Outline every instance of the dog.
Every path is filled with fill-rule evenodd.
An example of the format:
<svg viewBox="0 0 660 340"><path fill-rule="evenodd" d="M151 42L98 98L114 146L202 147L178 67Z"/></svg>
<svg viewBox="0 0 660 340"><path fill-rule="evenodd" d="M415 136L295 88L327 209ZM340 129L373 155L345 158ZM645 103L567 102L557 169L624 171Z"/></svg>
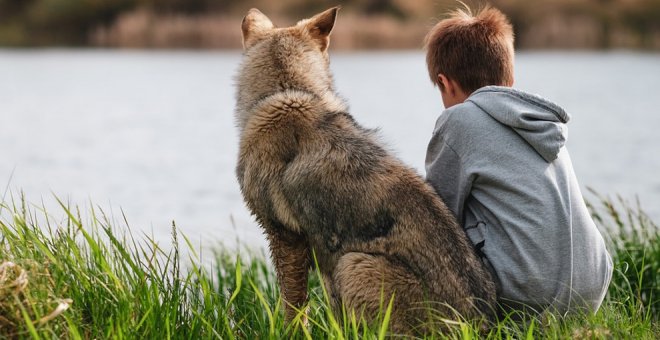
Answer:
<svg viewBox="0 0 660 340"><path fill-rule="evenodd" d="M246 205L266 233L283 300L286 320L290 321L303 310L307 299L308 270L316 263L334 308L344 308L372 322L393 297L390 330L408 334L427 321L430 309L444 317L454 317L456 312L466 318L479 318L490 315L495 299L495 284L452 214L430 186L413 170L385 150L375 132L358 124L348 112L346 103L337 95L329 66L328 45L339 8L332 8L287 28L276 28L266 15L252 8L242 20L244 55L236 79L236 121L240 136L240 148L236 173Z"/></svg>

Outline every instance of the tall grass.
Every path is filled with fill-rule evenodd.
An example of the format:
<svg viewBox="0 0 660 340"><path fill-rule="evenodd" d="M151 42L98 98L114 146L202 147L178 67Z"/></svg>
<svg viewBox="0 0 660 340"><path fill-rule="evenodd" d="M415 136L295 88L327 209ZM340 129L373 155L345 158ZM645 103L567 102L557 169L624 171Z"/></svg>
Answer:
<svg viewBox="0 0 660 340"><path fill-rule="evenodd" d="M286 326L275 276L263 254L232 254L220 248L212 257L213 266L208 267L187 238L172 227L171 243L165 247L146 235L133 235L124 219L124 233L99 208L91 208L83 214L76 208L58 200L63 218L56 219L42 207L32 206L22 199L15 203L3 203L0 207L0 338L136 339L141 338L175 339L330 338L382 338L395 335L387 332L389 314L385 311L377 323L370 325L346 313L333 314L317 273L311 275L307 326L298 320ZM509 338L621 338L654 339L660 335L658 323L658 270L660 263L658 228L639 210L604 199L596 206L592 206L595 219L611 238L610 244L616 268L610 291L600 311L594 315L573 316L568 318L523 316L525 323L505 318L486 331L480 330L479 325L458 321L448 323L448 332L427 334L426 338L470 339L479 337L496 339Z"/></svg>
<svg viewBox="0 0 660 340"><path fill-rule="evenodd" d="M641 209L639 201L636 201L634 206L619 197L616 201L591 192L598 198L599 206L589 205L593 218L601 228L609 243L609 249L613 257L615 270L609 290L610 298L629 305L652 317L656 322L660 317L660 228Z"/></svg>

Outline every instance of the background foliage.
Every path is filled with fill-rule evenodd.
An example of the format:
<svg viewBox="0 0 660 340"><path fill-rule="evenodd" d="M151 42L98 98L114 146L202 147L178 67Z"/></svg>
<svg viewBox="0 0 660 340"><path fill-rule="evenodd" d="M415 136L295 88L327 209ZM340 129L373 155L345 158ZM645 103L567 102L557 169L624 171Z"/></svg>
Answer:
<svg viewBox="0 0 660 340"><path fill-rule="evenodd" d="M355 20L347 20L341 25L348 25L347 30L359 33L369 25L375 33L366 36L377 42L364 42L364 38L342 45L348 48L419 48L424 32L449 9L459 7L459 2L452 0L421 0L415 1L393 0L284 0L280 1L248 0L0 0L0 45L17 46L50 46L54 45L77 46L100 45L114 46L135 45L135 41L122 37L127 33L152 35L161 33L167 37L178 34L178 38L142 39L134 47L154 47L153 39L161 43L157 47L225 47L240 48L240 20L249 8L257 7L269 15L290 23L336 5L342 5L342 15L360 18ZM660 49L660 0L495 0L489 1L467 0L468 4L475 8L491 3L505 12L514 24L518 47L527 48L602 48L618 47ZM393 39L395 43L379 42L374 35ZM136 21L148 21L136 27ZM226 40L219 43L213 39Z"/></svg>

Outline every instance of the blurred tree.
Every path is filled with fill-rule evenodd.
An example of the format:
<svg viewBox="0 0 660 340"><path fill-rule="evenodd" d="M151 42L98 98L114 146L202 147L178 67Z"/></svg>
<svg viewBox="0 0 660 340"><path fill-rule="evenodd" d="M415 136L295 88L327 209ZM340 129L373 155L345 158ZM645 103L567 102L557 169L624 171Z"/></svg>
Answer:
<svg viewBox="0 0 660 340"><path fill-rule="evenodd" d="M385 14L400 19L405 19L407 16L405 12L396 4L391 0L367 0L365 1L361 1L360 8L363 13L367 15L380 15Z"/></svg>
<svg viewBox="0 0 660 340"><path fill-rule="evenodd" d="M140 2L157 12L166 13L176 13L193 14L203 12L209 9L209 4L216 1L210 0L140 0Z"/></svg>
<svg viewBox="0 0 660 340"><path fill-rule="evenodd" d="M38 0L33 2L31 6L25 8L25 28L28 34L33 37L35 44L49 44L82 45L87 42L87 35L90 29L100 25L106 25L112 22L119 13L135 5L135 0L116 0L112 1L98 0Z"/></svg>
<svg viewBox="0 0 660 340"><path fill-rule="evenodd" d="M0 20L7 20L11 18L15 18L25 11L26 8L31 5L36 0L0 0Z"/></svg>
<svg viewBox="0 0 660 340"><path fill-rule="evenodd" d="M306 0L293 0L287 2L289 3L284 6L283 10L286 14L290 14L291 17L307 17L311 15L315 14L327 9L338 5L343 6L352 1L344 1L322 0L316 0L312 1Z"/></svg>
<svg viewBox="0 0 660 340"><path fill-rule="evenodd" d="M162 20L173 20L171 14L179 14L190 17L219 14L232 18L239 18L251 7L258 7L277 21L283 23L312 15L331 7L341 5L346 13L363 17L367 16L396 25L405 24L415 30L422 30L448 10L461 6L454 0L242 0L0 0L0 45L84 45L89 43L88 35L99 27L107 27L113 25L120 14L133 11ZM585 47L629 47L660 48L660 0L489 0L488 2L501 9L510 19L514 27L517 47L547 47L576 40ZM462 0L473 8L484 6L484 0ZM199 21L191 20L185 25L196 25ZM392 23L391 17L397 19L399 23ZM374 35L387 34L377 30ZM209 28L205 26L200 32Z"/></svg>
<svg viewBox="0 0 660 340"><path fill-rule="evenodd" d="M660 0L638 0L636 1L627 1L622 4L620 14L620 20L623 25L631 28L639 35L641 48L651 48L659 46L654 46L653 33L660 32Z"/></svg>

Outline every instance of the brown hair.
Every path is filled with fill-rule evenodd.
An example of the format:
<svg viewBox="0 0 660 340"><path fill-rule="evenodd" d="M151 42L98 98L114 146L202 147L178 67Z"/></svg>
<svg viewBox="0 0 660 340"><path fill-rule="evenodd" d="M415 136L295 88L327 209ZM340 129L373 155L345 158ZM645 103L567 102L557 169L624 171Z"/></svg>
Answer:
<svg viewBox="0 0 660 340"><path fill-rule="evenodd" d="M474 15L466 5L464 9L458 9L450 13L449 17L437 23L425 37L426 60L430 77L433 83L442 89L442 85L438 79L438 74L443 74L448 78L456 81L463 91L469 94L481 87L489 85L511 85L513 81L513 34L512 27L505 15L495 8L487 6Z"/></svg>

